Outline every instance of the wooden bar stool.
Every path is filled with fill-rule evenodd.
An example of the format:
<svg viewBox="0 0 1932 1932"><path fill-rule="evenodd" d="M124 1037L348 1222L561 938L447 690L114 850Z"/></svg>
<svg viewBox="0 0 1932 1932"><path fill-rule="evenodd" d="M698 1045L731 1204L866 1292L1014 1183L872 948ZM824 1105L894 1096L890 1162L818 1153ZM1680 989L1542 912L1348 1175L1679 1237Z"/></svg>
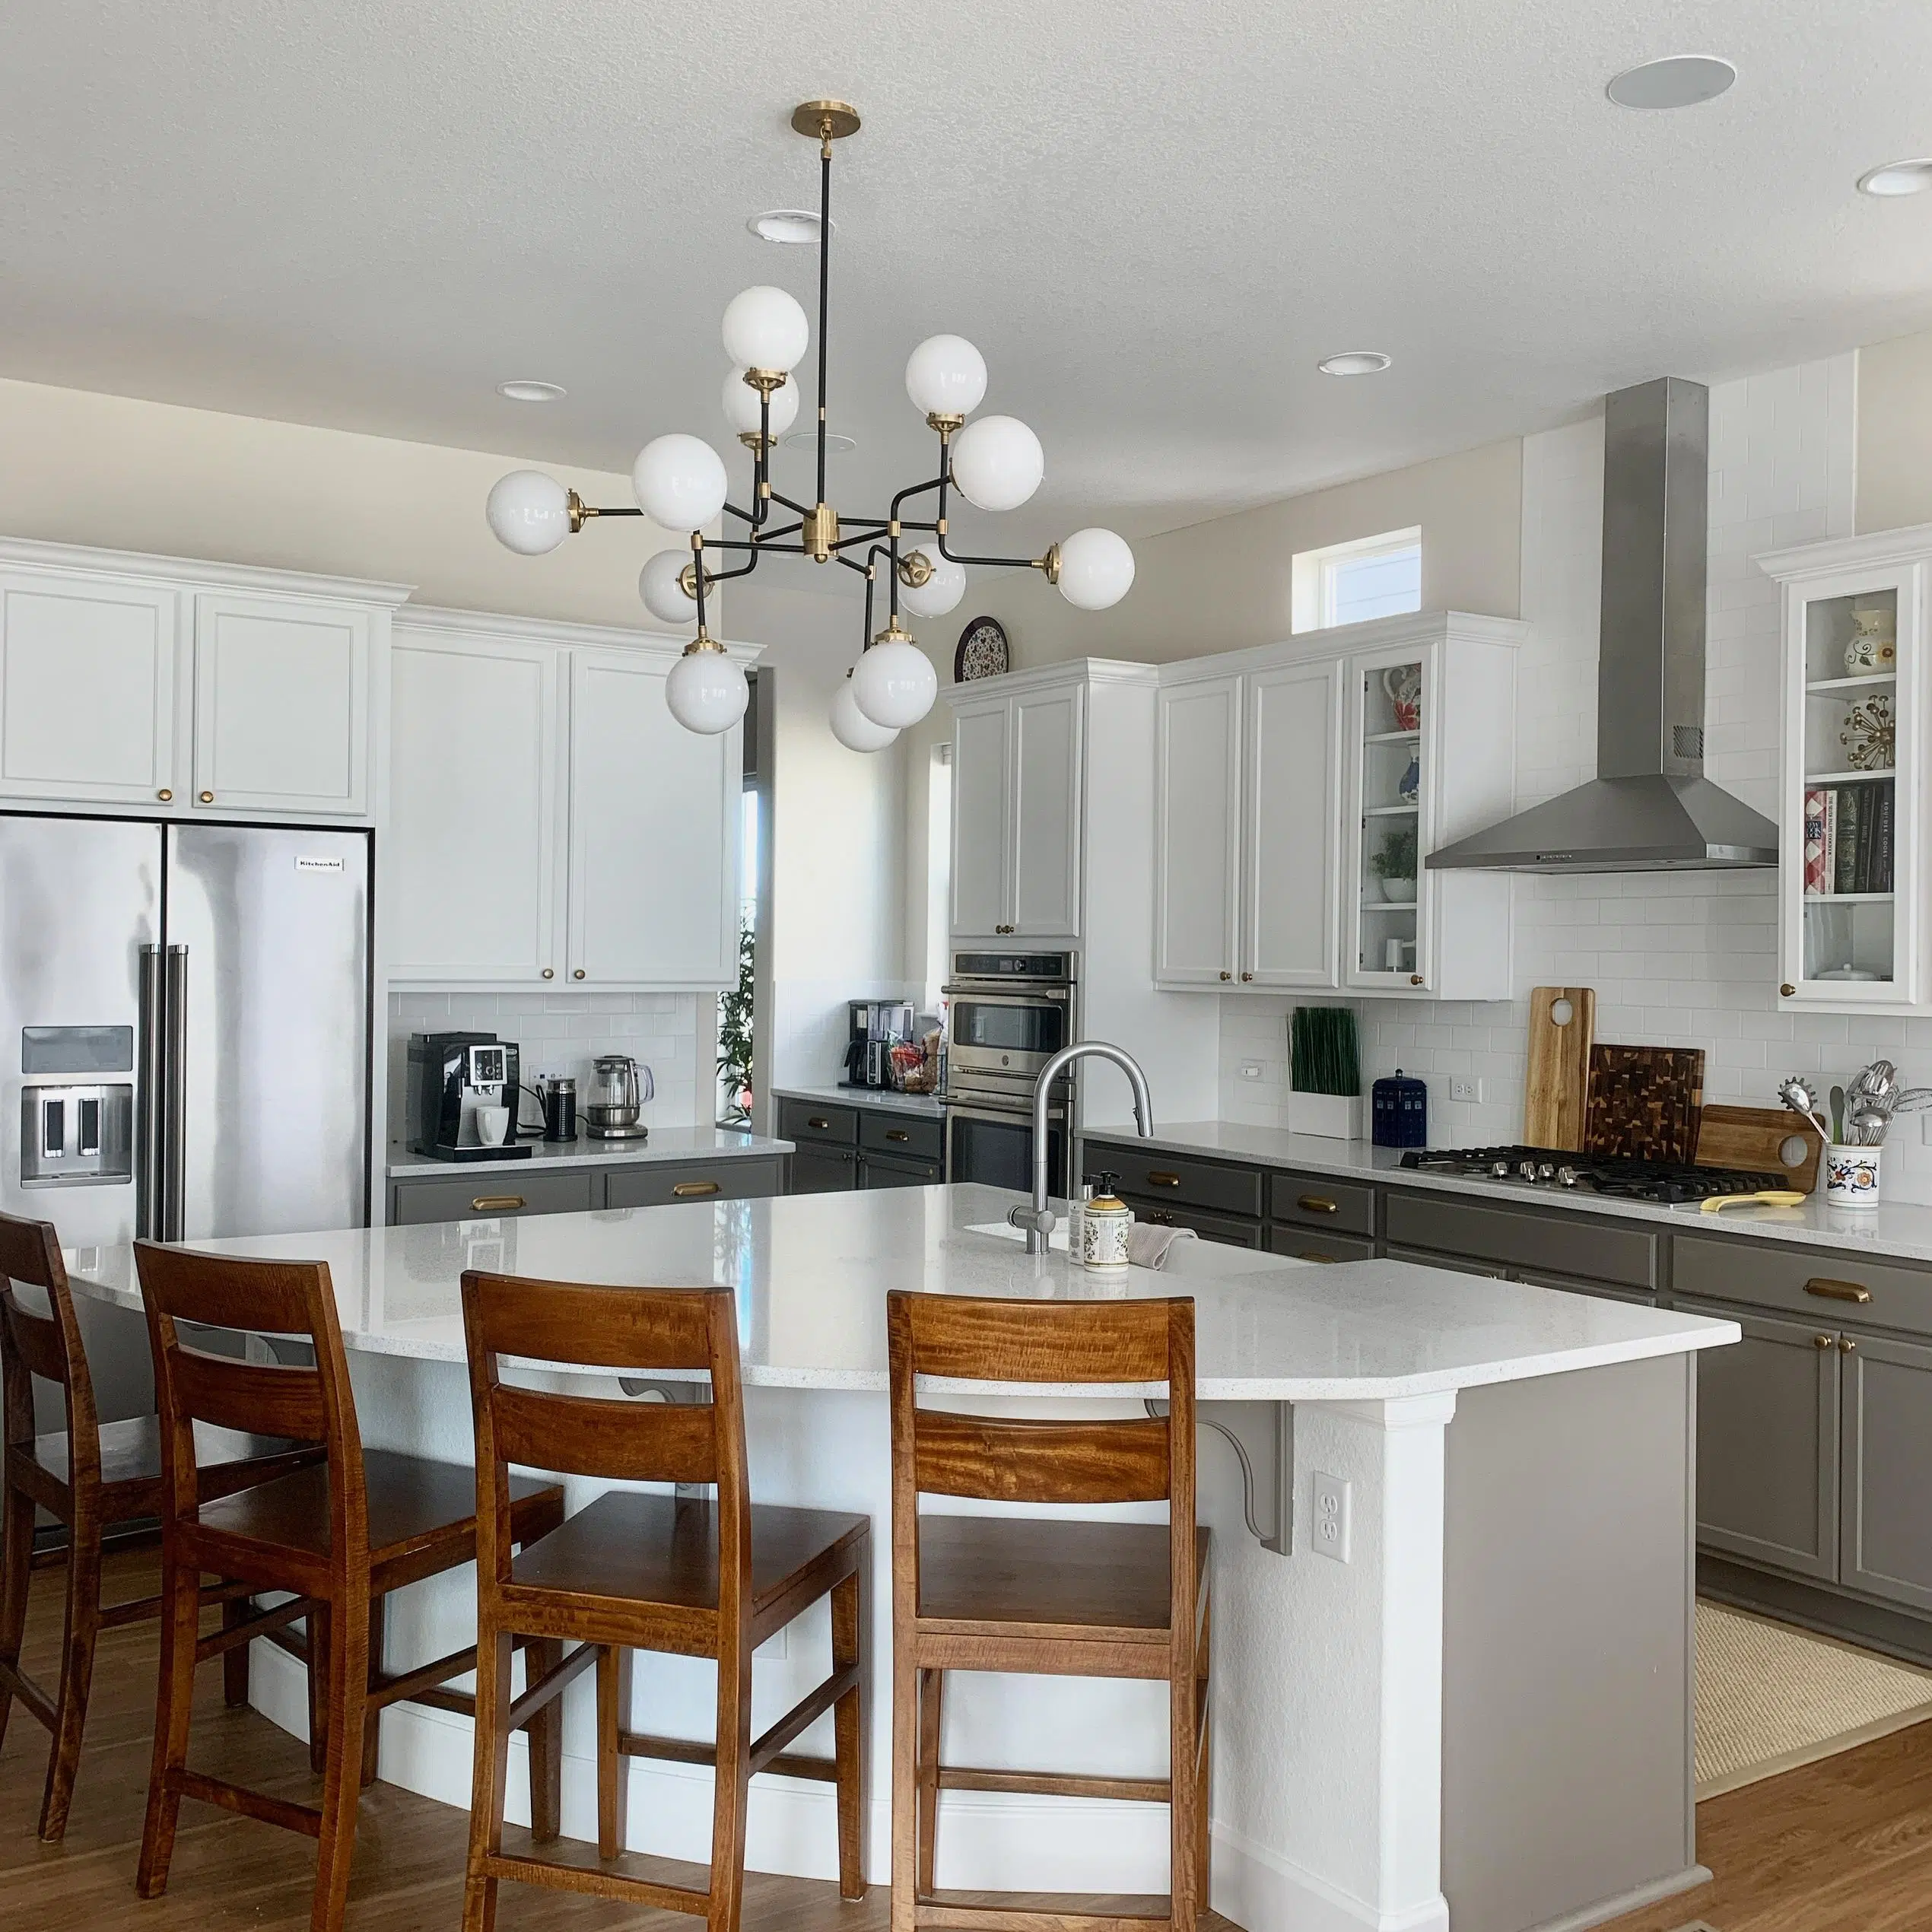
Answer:
<svg viewBox="0 0 1932 1932"><path fill-rule="evenodd" d="M474 1476L468 1468L362 1448L329 1271L324 1263L250 1260L137 1242L135 1250L155 1360L163 1448L163 1645L153 1759L137 1883L143 1899L164 1891L182 1797L186 1796L319 1838L319 1854L311 1917L313 1932L340 1927L349 1879L367 1728L388 1705L408 1700L474 1714L474 1699L443 1686L477 1665L473 1648L391 1676L371 1651L372 1609L390 1591L469 1562L476 1555ZM298 1804L189 1769L186 1760L195 1666L306 1616L311 1631L311 1709L327 1738L320 1808ZM197 1493L196 1424L319 1438L327 1460L212 1502ZM313 1347L313 1366L251 1364L189 1346L177 1331L180 1322L300 1337ZM553 1707L531 1724L532 1815L538 1836L555 1836L560 1796L561 1737ZM240 1580L253 1590L293 1593L293 1601L236 1619L215 1635L199 1637L201 1573ZM520 1542L539 1536L563 1520L561 1487L520 1477L507 1485L500 1533ZM554 1666L556 1645L539 1642L530 1650L533 1679Z"/></svg>
<svg viewBox="0 0 1932 1932"><path fill-rule="evenodd" d="M895 1932L933 1927L958 1932L1191 1932L1209 1890L1209 1532L1195 1525L1194 1304L1190 1298L1095 1304L983 1299L897 1292L888 1299L893 1501L894 1710L892 1925ZM938 1794L945 1788L1165 1801L1171 1806L1171 1877L1166 1918L944 1904L933 1897ZM1166 1680L1169 1688L1171 1776L1157 1779L960 1768L939 1760L944 1673L949 1670ZM1035 1421L950 1412L918 1406L915 1378L921 1374L985 1382L1168 1384L1168 1416L1087 1422ZM920 1493L1022 1503L1096 1504L1167 1499L1168 1524L921 1514Z"/></svg>
<svg viewBox="0 0 1932 1932"><path fill-rule="evenodd" d="M160 1616L163 1599L157 1596L103 1606L100 1598L103 1536L110 1527L161 1514L161 1444L157 1417L99 1423L87 1360L53 1224L0 1215L0 1406L4 1406L5 1449L0 1476L5 1527L0 1530L0 1739L16 1699L52 1734L38 1835L50 1843L64 1837L78 1765L99 1632ZM51 1695L19 1668L37 1505L68 1527L65 1619L59 1688ZM205 1437L200 1493L207 1499L285 1473L323 1455L321 1447L214 1429ZM59 1386L66 1414L66 1432L37 1435L32 1382L36 1375ZM15 1285L41 1290L49 1305L44 1315L23 1305ZM240 1590L226 1581L202 1592L203 1602L232 1601Z"/></svg>
<svg viewBox="0 0 1932 1932"><path fill-rule="evenodd" d="M742 1888L748 1779L762 1770L835 1783L840 1892L850 1899L865 1894L861 1817L869 1521L865 1516L752 1505L749 1501L734 1301L729 1289L621 1289L543 1282L471 1272L461 1283L478 1444L479 1629L476 1755L463 1919L465 1932L490 1932L499 1881L508 1879L705 1917L711 1932L737 1932ZM585 1867L504 1854L502 1838L508 1733L532 1707L594 1660L597 1670L599 1855L609 1861L620 1851L624 1759L638 1756L715 1766L710 1885L702 1892ZM635 1648L717 1660L716 1746L635 1733L628 1727L621 1654ZM831 1674L755 1741L750 1734L752 1651L828 1593L831 1600ZM613 1480L716 1485L716 1501L609 1491L513 1558L508 1466L512 1463ZM676 1406L539 1392L500 1380L500 1357L651 1372L708 1370L711 1402ZM507 1671L513 1632L578 1643L546 1683L511 1701ZM834 1718L832 1760L792 1754L786 1748L828 1710Z"/></svg>

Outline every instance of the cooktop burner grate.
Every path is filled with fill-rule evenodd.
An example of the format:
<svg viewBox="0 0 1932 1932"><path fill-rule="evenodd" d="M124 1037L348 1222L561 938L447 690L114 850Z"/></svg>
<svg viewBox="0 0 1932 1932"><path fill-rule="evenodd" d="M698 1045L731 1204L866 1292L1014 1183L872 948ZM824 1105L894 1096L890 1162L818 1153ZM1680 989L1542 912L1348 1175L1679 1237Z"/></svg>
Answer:
<svg viewBox="0 0 1932 1932"><path fill-rule="evenodd" d="M1403 1155L1401 1165L1410 1171L1492 1179L1501 1184L1593 1192L1606 1196L1675 1204L1717 1196L1751 1193L1789 1187L1788 1176L1619 1157L1594 1156L1572 1151L1512 1145L1473 1149L1412 1150Z"/></svg>

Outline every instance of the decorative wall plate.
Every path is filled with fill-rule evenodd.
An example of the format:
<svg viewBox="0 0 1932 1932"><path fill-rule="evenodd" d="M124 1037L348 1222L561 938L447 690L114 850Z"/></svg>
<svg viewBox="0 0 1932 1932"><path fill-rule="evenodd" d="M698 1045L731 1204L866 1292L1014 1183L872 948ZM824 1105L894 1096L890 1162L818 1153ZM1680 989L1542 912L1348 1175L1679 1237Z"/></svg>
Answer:
<svg viewBox="0 0 1932 1932"><path fill-rule="evenodd" d="M1010 649L1006 634L999 620L989 615L972 618L960 634L953 672L955 682L964 682L1004 674L1010 669Z"/></svg>
<svg viewBox="0 0 1932 1932"><path fill-rule="evenodd" d="M1880 692L1861 697L1849 706L1838 734L1849 769L1858 771L1890 771L1895 764L1895 726L1892 699L1888 693Z"/></svg>

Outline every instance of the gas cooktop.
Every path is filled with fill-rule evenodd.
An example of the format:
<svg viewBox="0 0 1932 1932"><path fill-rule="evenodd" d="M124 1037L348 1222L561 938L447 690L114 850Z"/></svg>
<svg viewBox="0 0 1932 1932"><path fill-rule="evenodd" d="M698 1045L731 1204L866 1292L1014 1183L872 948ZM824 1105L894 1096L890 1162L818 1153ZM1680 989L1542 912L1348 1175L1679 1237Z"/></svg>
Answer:
<svg viewBox="0 0 1932 1932"><path fill-rule="evenodd" d="M1752 1193L1789 1187L1788 1177L1782 1175L1518 1146L1475 1149L1411 1150L1403 1155L1402 1167L1419 1172L1493 1180L1500 1184L1578 1191L1670 1204L1698 1200L1713 1196Z"/></svg>

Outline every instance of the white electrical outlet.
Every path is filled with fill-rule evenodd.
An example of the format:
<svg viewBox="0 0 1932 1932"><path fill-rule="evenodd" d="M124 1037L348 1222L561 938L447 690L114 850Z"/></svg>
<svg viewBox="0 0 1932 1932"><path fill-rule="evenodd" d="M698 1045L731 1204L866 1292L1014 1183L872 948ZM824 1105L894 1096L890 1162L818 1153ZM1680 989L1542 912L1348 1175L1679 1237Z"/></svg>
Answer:
<svg viewBox="0 0 1932 1932"><path fill-rule="evenodd" d="M1263 1069L1259 1063L1244 1063L1241 1069L1242 1077L1252 1079L1257 1079L1261 1078Z"/></svg>
<svg viewBox="0 0 1932 1932"><path fill-rule="evenodd" d="M1454 1101L1480 1103L1483 1098L1483 1084L1481 1080L1466 1078L1452 1078L1450 1083L1450 1098Z"/></svg>
<svg viewBox="0 0 1932 1932"><path fill-rule="evenodd" d="M1318 1471L1312 1477L1312 1508L1310 1527L1312 1547L1317 1552L1343 1564L1350 1561L1352 1485L1349 1481Z"/></svg>

